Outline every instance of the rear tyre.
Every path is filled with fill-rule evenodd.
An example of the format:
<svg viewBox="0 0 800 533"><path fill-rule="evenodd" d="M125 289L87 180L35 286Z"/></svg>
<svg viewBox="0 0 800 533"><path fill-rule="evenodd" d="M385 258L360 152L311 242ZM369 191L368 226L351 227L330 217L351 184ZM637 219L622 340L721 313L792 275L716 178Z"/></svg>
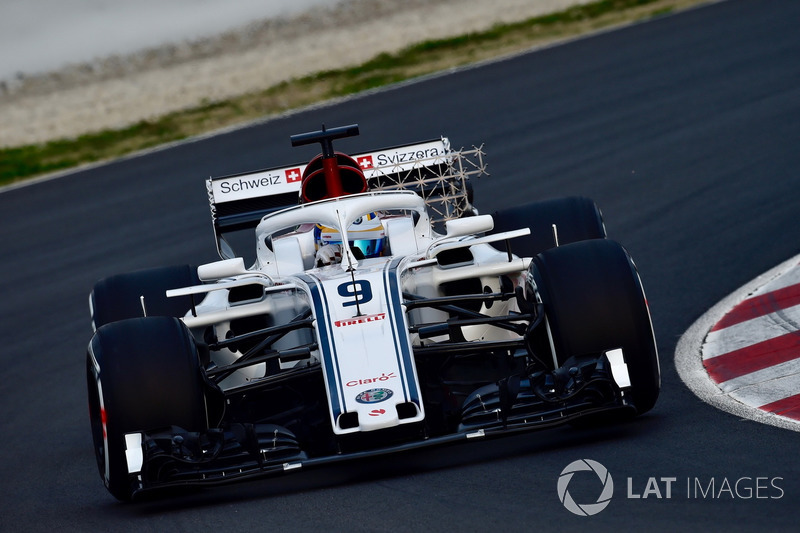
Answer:
<svg viewBox="0 0 800 533"><path fill-rule="evenodd" d="M102 279L96 283L90 296L90 303L93 327L96 329L105 324L124 319L144 316L141 299L143 296L147 316L163 316L182 317L191 309L192 301L190 296L166 298L166 290L200 284L195 268L189 265L178 265L151 269L117 275Z"/></svg>
<svg viewBox="0 0 800 533"><path fill-rule="evenodd" d="M172 426L178 426L188 431L202 431L208 428L203 381L198 354L191 334L180 320L170 317L148 317L115 322L99 328L89 344L87 355L87 379L90 415L95 453L100 474L112 495L121 501L130 500L136 488L136 475L128 472L125 434Z"/></svg>
<svg viewBox="0 0 800 533"><path fill-rule="evenodd" d="M606 238L606 233L601 212L592 200L584 197L566 197L528 204L498 211L492 213L495 223L492 233L514 230L529 227L532 234L510 240L512 252L521 257L532 257L541 252L556 246L553 225L557 228L558 245L563 245L584 240Z"/></svg>
<svg viewBox="0 0 800 533"><path fill-rule="evenodd" d="M639 275L628 253L620 244L610 240L591 240L571 244L545 251L534 258L531 268L536 288L543 302L557 364L561 365L571 357L598 353L621 347L631 380L630 397L639 415L654 407L660 391L660 370L655 339L648 307Z"/></svg>

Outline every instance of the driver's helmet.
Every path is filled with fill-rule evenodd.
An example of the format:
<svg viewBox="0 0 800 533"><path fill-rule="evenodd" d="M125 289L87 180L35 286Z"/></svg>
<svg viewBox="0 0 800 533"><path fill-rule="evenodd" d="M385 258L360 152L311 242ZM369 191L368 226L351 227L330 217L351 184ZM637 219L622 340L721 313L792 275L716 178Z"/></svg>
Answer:
<svg viewBox="0 0 800 533"><path fill-rule="evenodd" d="M351 224L347 231L351 250L357 259L379 257L384 253L385 241L385 233L382 223L375 212L361 216ZM314 229L315 242L318 250L321 246L332 244L341 244L341 233L336 229L317 224Z"/></svg>

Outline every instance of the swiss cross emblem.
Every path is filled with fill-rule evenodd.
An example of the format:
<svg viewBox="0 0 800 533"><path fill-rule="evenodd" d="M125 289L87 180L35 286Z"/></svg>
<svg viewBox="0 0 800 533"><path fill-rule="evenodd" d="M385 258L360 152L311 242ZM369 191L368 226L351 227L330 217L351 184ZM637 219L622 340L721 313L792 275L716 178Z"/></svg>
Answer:
<svg viewBox="0 0 800 533"><path fill-rule="evenodd" d="M357 162L362 170L369 169L373 168L373 159L371 155L362 156L357 158Z"/></svg>
<svg viewBox="0 0 800 533"><path fill-rule="evenodd" d="M299 168L293 168L285 170L286 179L287 183L290 183L300 181L302 176Z"/></svg>

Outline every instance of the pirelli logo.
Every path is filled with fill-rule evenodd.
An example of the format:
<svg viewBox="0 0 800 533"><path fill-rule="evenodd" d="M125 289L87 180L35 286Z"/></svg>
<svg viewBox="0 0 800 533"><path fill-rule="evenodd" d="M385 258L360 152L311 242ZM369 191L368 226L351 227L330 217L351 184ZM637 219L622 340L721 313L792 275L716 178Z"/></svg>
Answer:
<svg viewBox="0 0 800 533"><path fill-rule="evenodd" d="M340 320L335 321L334 324L337 327L341 327L354 325L385 320L385 313L378 313L380 314L357 316L350 319Z"/></svg>

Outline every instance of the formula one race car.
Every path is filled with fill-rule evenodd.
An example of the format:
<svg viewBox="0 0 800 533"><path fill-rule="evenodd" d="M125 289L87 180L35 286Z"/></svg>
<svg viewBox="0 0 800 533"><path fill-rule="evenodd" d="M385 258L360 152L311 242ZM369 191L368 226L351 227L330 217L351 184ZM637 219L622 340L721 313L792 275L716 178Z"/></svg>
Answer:
<svg viewBox="0 0 800 533"><path fill-rule="evenodd" d="M470 179L486 174L482 148L452 151L446 138L349 156L333 150L334 139L359 134L355 125L292 136L293 145L320 143L323 152L309 163L208 180L207 184L220 261L195 267L175 266L113 276L97 282L89 298L94 334L88 347L87 376L93 443L101 476L110 493L122 501L153 488L223 483L423 446L471 440L570 423L589 425L624 419L652 409L660 391L660 369L650 316L638 273L625 248L607 238L600 212L591 200L571 196L480 215L473 206ZM249 267L233 250L233 237L244 232L255 245L255 259Z"/></svg>

